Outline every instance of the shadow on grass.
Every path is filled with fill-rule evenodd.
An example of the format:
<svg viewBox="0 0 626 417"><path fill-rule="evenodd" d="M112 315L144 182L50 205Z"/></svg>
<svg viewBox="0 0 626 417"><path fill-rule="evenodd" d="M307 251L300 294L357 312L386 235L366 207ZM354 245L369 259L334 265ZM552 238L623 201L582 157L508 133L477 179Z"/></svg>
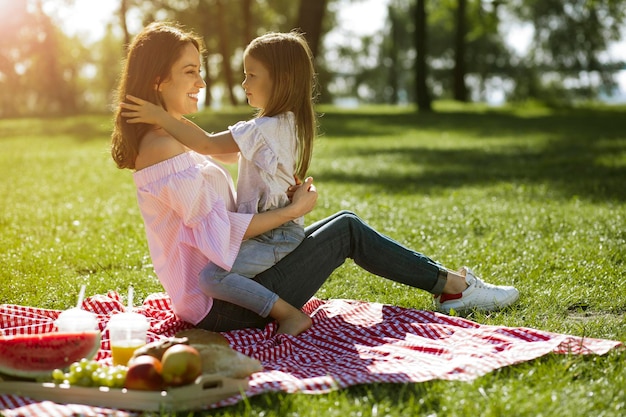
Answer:
<svg viewBox="0 0 626 417"><path fill-rule="evenodd" d="M347 173L345 169L324 165L315 174L317 181L364 184L376 191L391 193L435 193L442 190L475 185L480 186L503 182L522 185L544 184L550 187L555 197L568 199L576 196L594 201L626 201L626 155L626 113L623 108L581 109L553 112L524 113L518 110L463 111L459 112L442 111L430 114L421 114L401 108L382 107L377 111L348 111L332 110L322 116L320 122L324 141L328 141L332 157L341 164L341 158L359 157L367 168L358 168ZM15 119L1 121L0 138L26 139L38 137L54 140L59 137L67 137L79 143L109 140L112 126L112 115L83 115L63 118ZM252 110L243 107L221 112L204 111L191 119L207 131L221 131L237 121L252 117ZM457 149L437 145L433 140L447 132L477 143ZM415 131L414 144L394 147L394 138ZM367 162L377 163L373 156L383 156L391 168L373 169ZM334 147L333 140L343 140L343 147ZM369 146L376 140L376 151ZM406 167L402 171L393 167ZM346 149L345 140L351 144ZM403 138L403 145L410 142Z"/></svg>
<svg viewBox="0 0 626 417"><path fill-rule="evenodd" d="M626 188L623 184L626 177L626 119L623 112L607 110L573 111L525 117L503 112L479 113L437 113L425 115L413 113L383 114L328 114L322 119L327 141L332 141L334 137L354 138L355 146L335 154L337 161L343 156L382 157L386 160L422 168L417 172L399 173L393 170L360 170L347 174L341 170L325 169L315 175L317 180L363 184L393 193L431 193L446 188L507 182L518 184L546 184L564 198L579 197L594 200L612 200L621 202L626 200ZM456 150L432 146L432 137L420 136L420 132L453 132L457 135L466 135L479 141L488 139L484 147L476 146ZM408 129L417 130L415 146L391 147L374 150L359 145L359 140L380 136L385 141L394 141L394 134L405 134ZM498 138L506 139L502 146L498 146Z"/></svg>

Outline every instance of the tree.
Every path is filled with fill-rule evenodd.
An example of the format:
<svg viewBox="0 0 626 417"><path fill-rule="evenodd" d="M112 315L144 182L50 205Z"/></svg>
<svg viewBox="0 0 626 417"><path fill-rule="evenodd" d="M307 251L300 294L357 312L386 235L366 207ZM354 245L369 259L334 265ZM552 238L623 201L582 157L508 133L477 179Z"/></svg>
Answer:
<svg viewBox="0 0 626 417"><path fill-rule="evenodd" d="M457 5L455 31L454 54L453 85L453 96L456 101L467 102L467 90L465 82L466 67L465 62L466 41L465 37L466 33L466 18L467 0L458 0Z"/></svg>
<svg viewBox="0 0 626 417"><path fill-rule="evenodd" d="M130 34L128 30L127 24L127 20L128 0L120 0L120 8L119 12L120 24L124 37L124 50L126 50L131 43Z"/></svg>
<svg viewBox="0 0 626 417"><path fill-rule="evenodd" d="M239 35L242 31L238 17L239 10L233 10L233 2L226 2L222 0L193 0L186 2L182 2L175 0L157 0L150 2L133 2L132 7L142 15L145 24L155 20L153 16L160 16L159 20L169 20L174 21L196 32L203 40L205 51L202 60L204 67L204 80L206 84L204 105L211 106L214 100L212 87L216 85L219 79L223 81L225 97L231 105L236 105L238 101L234 90L235 86L233 70L230 61L235 52L231 40L236 39L235 44L239 44ZM219 71L213 67L219 64Z"/></svg>
<svg viewBox="0 0 626 417"><path fill-rule="evenodd" d="M411 14L406 11L410 9L410 0L391 0L387 7L387 13L389 24L383 29L376 67L366 74L368 77L380 79L380 83L372 83L372 87L378 90L374 97L375 101L393 104L407 103L414 100L413 88L414 78L414 55L413 40L411 36L407 36L407 29L413 25ZM367 42L363 41L364 46L374 41L369 38Z"/></svg>
<svg viewBox="0 0 626 417"><path fill-rule="evenodd" d="M0 117L11 117L21 114L25 109L28 101L26 95L28 91L22 83L25 70L24 63L33 48L36 35L31 28L36 24L33 15L28 13L25 2L7 2L3 5L6 13L0 16L0 24L2 28L0 39Z"/></svg>
<svg viewBox="0 0 626 417"><path fill-rule="evenodd" d="M388 7L388 19L390 23L389 27L390 31L390 36L387 38L389 42L388 78L388 85L390 93L389 101L394 104L398 104L399 100L400 79L400 73L402 69L399 54L400 56L400 44L405 37L403 37L400 20L400 13L397 13L398 8L393 8L390 3Z"/></svg>
<svg viewBox="0 0 626 417"><path fill-rule="evenodd" d="M114 30L114 24L112 23L107 25L103 38L93 45L91 49L92 55L91 59L93 60L97 69L97 74L89 81L90 85L89 92L91 106L100 109L106 109L106 106L112 103L115 98L114 94L117 87L118 77L121 70L126 47L124 39L119 37ZM124 44L124 49L119 47Z"/></svg>
<svg viewBox="0 0 626 417"><path fill-rule="evenodd" d="M242 0L242 12L244 25L243 30L243 37L245 44L250 43L253 39L253 33L254 25L252 4L253 6L253 0Z"/></svg>
<svg viewBox="0 0 626 417"><path fill-rule="evenodd" d="M191 0L184 2L177 0L155 0L151 2L144 2L133 0L125 0L143 16L144 23L153 20L156 15L161 20L167 19L178 22L194 30L203 38L207 54L203 58L206 87L205 105L210 105L215 100L212 95L213 87L220 86L224 97L229 104L236 105L239 101L236 92L239 83L235 75L240 73L242 60L241 53L249 41L260 32L292 30L295 26L298 4L290 0L266 0L263 5L250 0Z"/></svg>
<svg viewBox="0 0 626 417"><path fill-rule="evenodd" d="M302 31L310 47L314 57L318 56L320 42L322 37L322 25L326 8L327 0L317 0L313 1L309 0L300 0L298 16L296 27Z"/></svg>
<svg viewBox="0 0 626 417"><path fill-rule="evenodd" d="M626 0L573 0L566 2L558 0L520 0L511 4L510 9L520 20L532 24L534 31L532 44L526 60L529 64L521 69L527 79L536 79L533 87L524 82L518 83L516 91L517 98L533 97L551 101L563 102L563 92L571 97L595 98L600 88L610 89L614 85L613 70L621 64L603 57L611 42L620 40L626 17ZM549 94L550 90L557 91L559 96ZM576 86L566 88L565 83Z"/></svg>
<svg viewBox="0 0 626 417"><path fill-rule="evenodd" d="M6 117L27 114L66 114L78 112L83 91L79 88L78 80L85 56L85 48L75 39L70 39L59 30L48 15L44 13L42 3L38 1L31 3L21 1L4 4L6 8L0 18L0 89L1 93L0 104L0 116Z"/></svg>
<svg viewBox="0 0 626 417"><path fill-rule="evenodd" d="M217 20L219 47L219 51L222 58L222 73L224 77L226 85L226 91L231 105L235 106L237 103L237 99L234 92L234 80L232 67L230 63L230 58L232 54L229 43L229 36L227 28L229 24L225 7L223 3L224 0L216 0L216 8L217 12L216 16Z"/></svg>
<svg viewBox="0 0 626 417"><path fill-rule="evenodd" d="M427 58L428 54L427 47L428 43L427 38L427 16L425 4L425 0L417 0L414 15L415 22L414 37L416 52L416 65L415 69L416 85L416 99L419 111L428 112L432 111L431 99L427 84L428 74Z"/></svg>

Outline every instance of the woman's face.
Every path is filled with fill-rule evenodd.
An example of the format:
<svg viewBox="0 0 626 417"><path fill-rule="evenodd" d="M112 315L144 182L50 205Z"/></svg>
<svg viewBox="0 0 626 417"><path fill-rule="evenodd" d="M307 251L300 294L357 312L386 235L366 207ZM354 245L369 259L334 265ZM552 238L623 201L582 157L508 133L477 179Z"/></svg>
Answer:
<svg viewBox="0 0 626 417"><path fill-rule="evenodd" d="M245 78L241 85L244 88L249 105L259 109L265 109L270 97L272 89L272 81L268 70L261 62L253 58L247 54L244 58L244 70Z"/></svg>
<svg viewBox="0 0 626 417"><path fill-rule="evenodd" d="M200 90L206 86L200 72L200 53L192 43L187 43L184 47L180 58L173 64L169 78L158 85L158 89L161 94L168 112L176 118L180 118L184 115L194 113L198 111L198 94Z"/></svg>

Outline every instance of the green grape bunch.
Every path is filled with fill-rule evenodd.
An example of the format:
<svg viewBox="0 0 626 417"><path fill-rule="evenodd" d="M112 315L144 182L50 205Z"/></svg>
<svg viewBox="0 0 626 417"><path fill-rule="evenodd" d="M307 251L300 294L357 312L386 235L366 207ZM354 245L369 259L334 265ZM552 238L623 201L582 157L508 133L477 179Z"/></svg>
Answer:
<svg viewBox="0 0 626 417"><path fill-rule="evenodd" d="M71 364L65 373L62 369L55 369L52 373L52 381L57 384L64 384L72 386L95 387L123 388L126 377L127 367L119 365L113 366L109 366L101 364L94 360L89 360L85 358Z"/></svg>

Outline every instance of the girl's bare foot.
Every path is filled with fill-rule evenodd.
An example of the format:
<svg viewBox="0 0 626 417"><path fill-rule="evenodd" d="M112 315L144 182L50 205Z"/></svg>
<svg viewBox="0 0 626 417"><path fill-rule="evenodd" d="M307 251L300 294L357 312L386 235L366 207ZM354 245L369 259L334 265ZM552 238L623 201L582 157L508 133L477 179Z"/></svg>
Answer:
<svg viewBox="0 0 626 417"><path fill-rule="evenodd" d="M300 310L291 305L282 299L279 298L272 308L269 315L279 323L278 333L287 334L294 336L298 335L311 327L312 321L310 317Z"/></svg>
<svg viewBox="0 0 626 417"><path fill-rule="evenodd" d="M278 321L279 325L277 333L288 334L294 336L296 336L310 328L312 324L311 318L307 315L299 310L298 309L298 313L288 316Z"/></svg>

